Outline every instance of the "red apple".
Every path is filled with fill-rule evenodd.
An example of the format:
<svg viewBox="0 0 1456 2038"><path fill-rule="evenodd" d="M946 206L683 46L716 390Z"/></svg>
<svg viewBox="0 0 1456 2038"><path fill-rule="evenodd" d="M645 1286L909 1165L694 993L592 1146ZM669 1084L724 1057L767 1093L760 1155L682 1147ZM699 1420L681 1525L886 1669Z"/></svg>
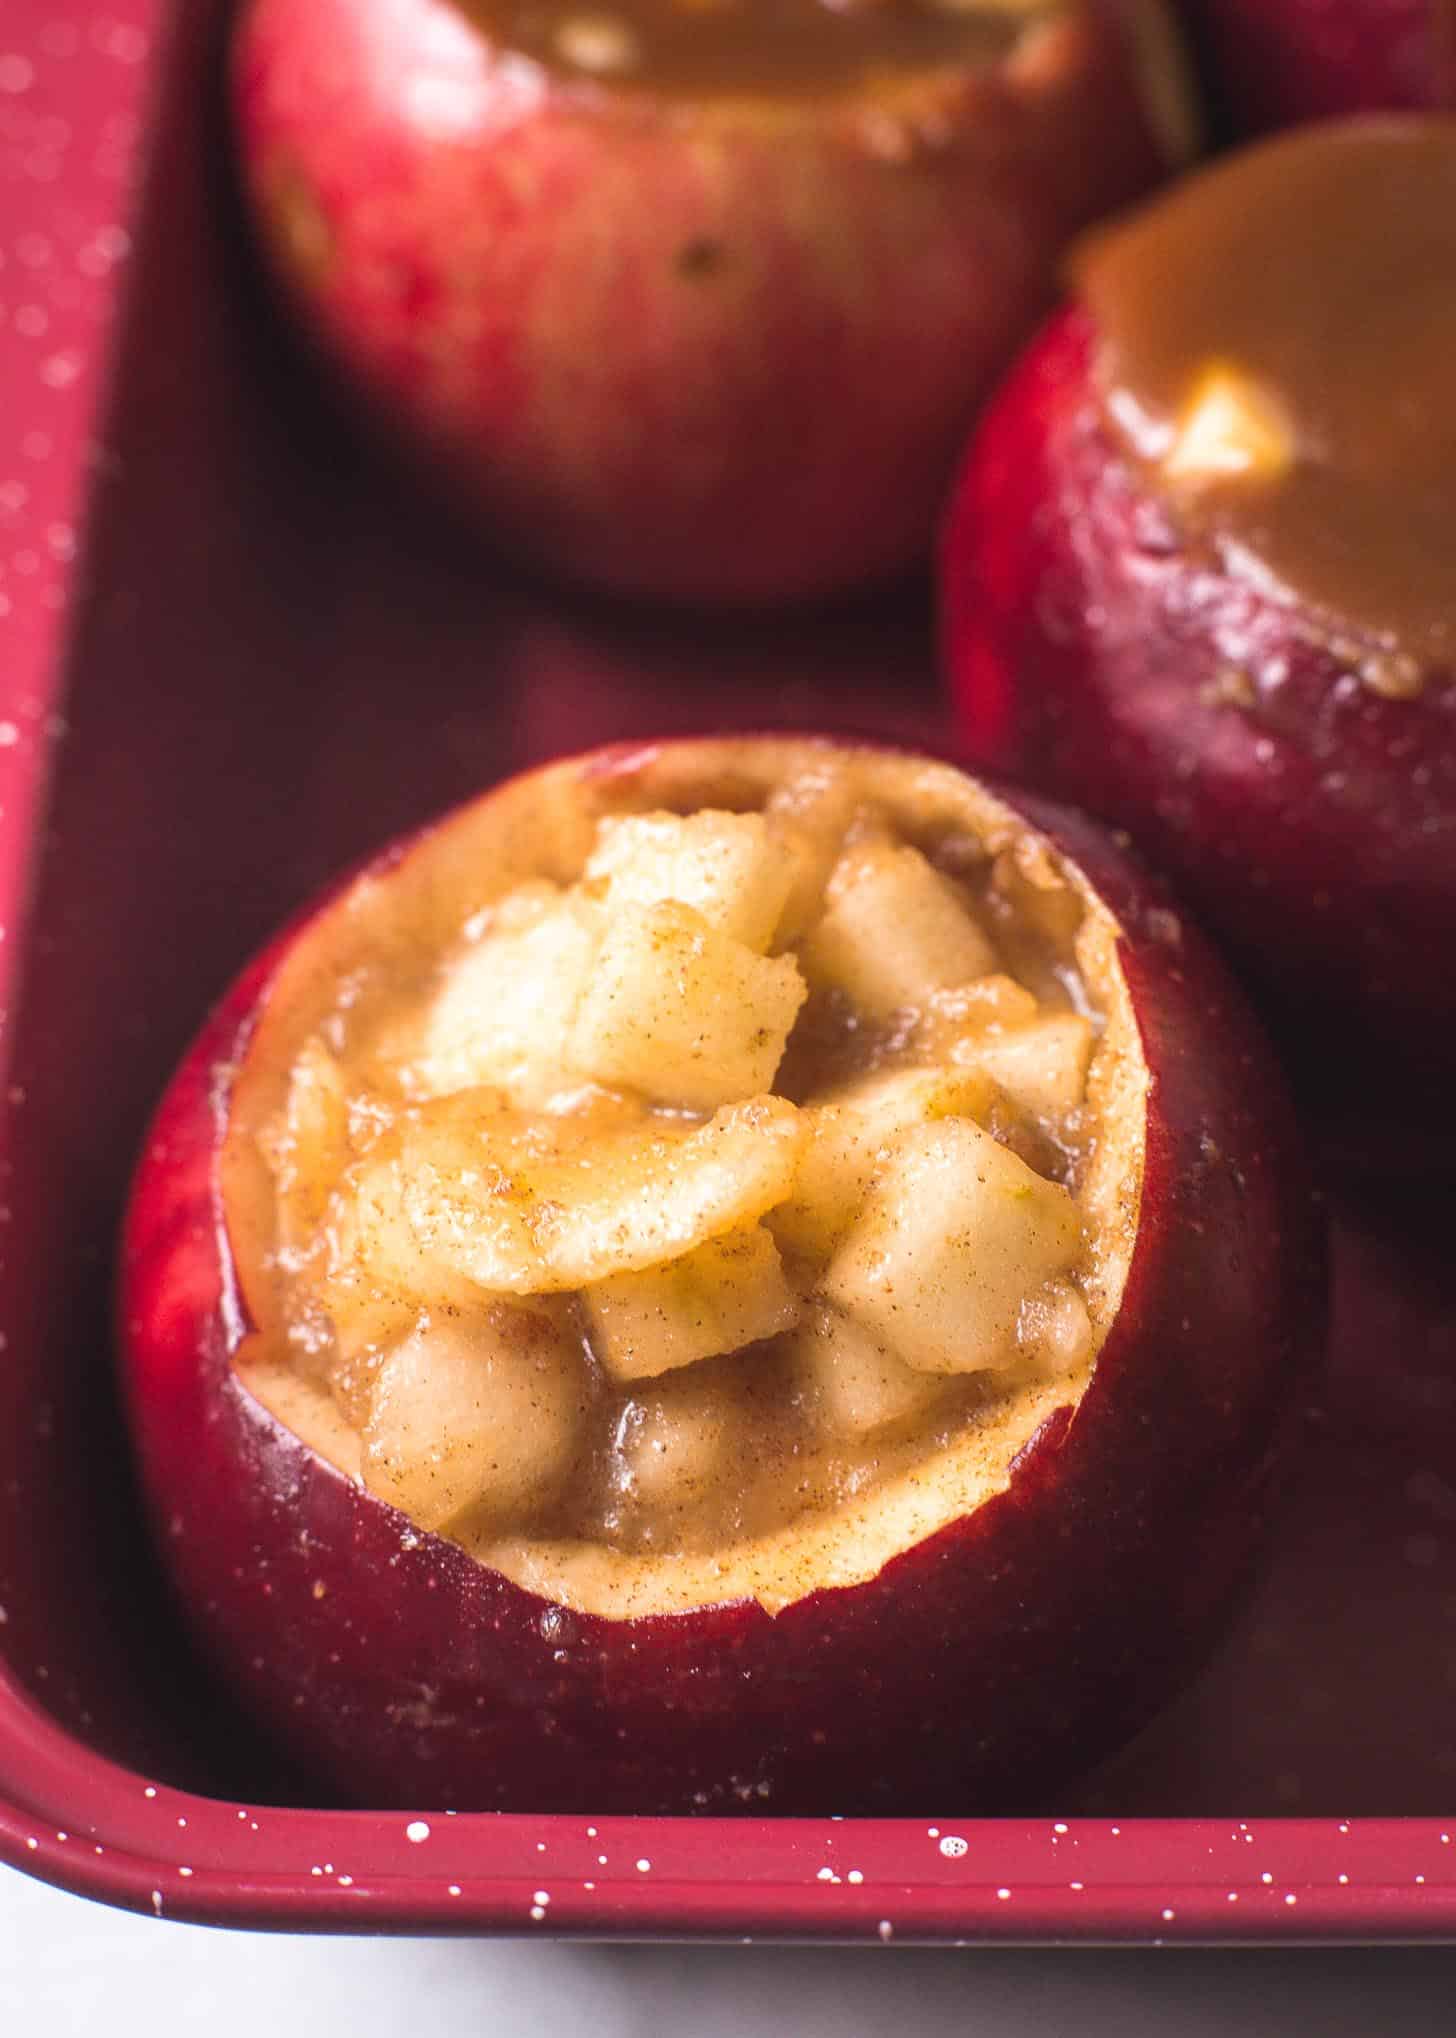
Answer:
<svg viewBox="0 0 1456 2038"><path fill-rule="evenodd" d="M945 11L830 10L811 0L764 12L693 13L685 46L680 11L627 0L613 9L521 12L517 50L491 35L489 11L444 0L254 0L240 23L233 55L234 109L246 180L269 252L331 355L514 555L590 585L680 599L754 603L823 594L896 574L926 549L957 445L981 396L1046 304L1055 257L1071 231L1155 183L1188 149L1188 108L1159 0L1023 8L1007 0ZM573 70L567 56L586 26L585 62L619 65L611 74Z"/></svg>
<svg viewBox="0 0 1456 2038"><path fill-rule="evenodd" d="M1456 108L1456 30L1448 0L1182 0L1182 11L1233 130L1245 134L1362 111Z"/></svg>
<svg viewBox="0 0 1456 2038"><path fill-rule="evenodd" d="M1283 1418L1319 1334L1323 1298L1310 1199L1281 1082L1236 990L1164 893L1093 825L1019 794L996 794L924 759L794 738L752 738L609 750L513 782L386 856L303 915L244 973L209 1021L163 1101L142 1158L126 1225L121 1311L126 1392L159 1543L184 1605L223 1679L333 1794L374 1803L585 1811L775 1810L787 1813L969 1809L1037 1798L1132 1728L1180 1678L1206 1642L1259 1537ZM1089 1381L1045 1385L986 1420L992 1470L952 1489L937 1526L904 1535L875 1501L838 1515L827 1542L813 1519L773 1611L739 1583L740 1551L724 1547L717 1595L689 1559L644 1559L614 1600L573 1584L567 1605L485 1563L459 1540L421 1529L339 1465L338 1420L286 1388L270 1335L268 1244L249 1126L288 1075L275 1056L341 994L369 998L380 967L416 967L421 915L439 930L481 886L491 858L521 854L523 828L560 872L580 857L580 813L680 806L707 791L747 809L793 774L844 764L873 775L889 810L1028 844L1032 867L1083 901L1088 976L1106 1021L1087 1099L1098 1129L1084 1195L1105 1258L1105 1334ZM557 1559L542 1545L532 1575L538 1588Z"/></svg>
<svg viewBox="0 0 1456 2038"><path fill-rule="evenodd" d="M1111 414L1108 337L1086 305L1060 314L1013 372L973 442L947 524L942 555L943 645L968 758L981 767L1015 772L1125 828L1228 944L1279 1020L1291 1063L1348 1125L1430 1128L1445 1155L1456 1047L1456 682L1439 598L1456 477L1444 365L1421 357L1422 336L1445 332L1429 292L1448 291L1424 221L1434 216L1456 255L1456 130L1418 120L1305 129L1220 163L1128 223L1127 234L1157 236L1155 290L1191 311L1177 357L1213 363L1225 392L1246 377L1295 443L1287 478L1221 477L1216 511L1172 473L1199 395L1201 365L1189 372L1184 421L1153 406L1143 427L1173 433L1174 454L1145 458ZM1296 486L1317 562L1320 598L1271 551ZM1406 637L1351 611L1378 554L1382 601L1432 614ZM1365 197L1303 230L1334 161ZM1266 369L1273 357L1322 365L1307 389ZM1252 293L1237 283L1238 320L1226 322L1226 278L1264 278ZM1217 238L1199 230L1218 199ZM1290 215L1271 222L1276 187Z"/></svg>

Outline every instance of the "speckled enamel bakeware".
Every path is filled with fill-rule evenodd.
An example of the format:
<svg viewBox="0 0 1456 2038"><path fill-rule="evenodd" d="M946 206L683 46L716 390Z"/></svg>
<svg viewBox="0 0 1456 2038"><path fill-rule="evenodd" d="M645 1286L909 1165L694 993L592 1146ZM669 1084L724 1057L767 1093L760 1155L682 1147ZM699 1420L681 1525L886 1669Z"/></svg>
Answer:
<svg viewBox="0 0 1456 2038"><path fill-rule="evenodd" d="M0 1188L0 1857L72 1889L165 1917L284 1928L911 1940L1417 1939L1455 1937L1456 1313L1445 1255L1456 1194L1431 1189L1362 1210L1342 1199L1336 1355L1266 1573L1221 1654L1190 1693L1094 1778L1015 1819L645 1821L389 1814L315 1807L308 1778L281 1773L194 1664L162 1591L135 1509L109 1369L110 1254L130 1161L167 1069L241 958L335 867L511 767L612 736L750 723L826 724L934 740L940 731L921 601L703 636L500 584L359 439L274 317L250 263L227 174L219 86L221 6L7 0L0 35L0 982L6 1057Z"/></svg>

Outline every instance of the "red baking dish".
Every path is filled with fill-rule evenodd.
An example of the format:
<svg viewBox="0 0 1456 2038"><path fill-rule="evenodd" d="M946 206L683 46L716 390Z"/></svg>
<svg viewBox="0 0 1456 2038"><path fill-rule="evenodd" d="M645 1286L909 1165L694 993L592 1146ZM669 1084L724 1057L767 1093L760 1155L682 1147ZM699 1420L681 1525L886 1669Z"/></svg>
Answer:
<svg viewBox="0 0 1456 2038"><path fill-rule="evenodd" d="M834 724L933 742L940 736L922 598L767 626L670 626L508 585L362 443L273 315L239 228L221 128L220 6L119 0L103 11L8 0L0 44L0 969L6 1023L0 1290L0 1857L69 1888L166 1917L298 1929L1007 1941L1456 1938L1456 1321L1447 1248L1456 1190L1425 1188L1370 1208L1342 1192L1336 1350L1265 1576L1220 1655L1180 1703L1062 1802L1027 1801L1019 1818L876 1821L684 1821L347 1812L311 1806L309 1778L279 1771L194 1663L159 1583L133 1497L109 1364L110 1255L128 1170L163 1079L211 1000L272 925L342 863L523 762L612 737L736 724Z"/></svg>

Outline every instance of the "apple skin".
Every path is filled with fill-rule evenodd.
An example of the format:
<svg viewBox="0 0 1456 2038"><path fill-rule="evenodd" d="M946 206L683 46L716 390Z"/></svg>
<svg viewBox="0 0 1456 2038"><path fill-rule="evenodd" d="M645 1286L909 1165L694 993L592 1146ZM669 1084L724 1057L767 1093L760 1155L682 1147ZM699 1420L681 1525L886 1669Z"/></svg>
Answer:
<svg viewBox="0 0 1456 2038"><path fill-rule="evenodd" d="M1366 111L1444 110L1456 107L1456 36L1451 30L1446 0L1182 0L1182 14L1217 92L1230 132L1247 135L1300 123Z"/></svg>
<svg viewBox="0 0 1456 2038"><path fill-rule="evenodd" d="M120 1300L124 1385L157 1539L185 1610L224 1681L330 1796L382 1805L597 1812L970 1810L1038 1798L1134 1728L1179 1681L1208 1643L1257 1543L1293 1401L1321 1344L1323 1244L1281 1079L1239 993L1156 884L1088 822L1014 794L1014 803L1080 864L1127 930L1120 954L1153 1070L1141 1225L1123 1306L1078 1413L1056 1410L1020 1455L1007 1490L854 1587L819 1590L771 1619L754 1601L628 1622L554 1608L427 1532L314 1456L240 1385L229 1356L245 1326L215 1174L233 1072L282 955L309 936L313 907L248 968L208 1021L166 1095L144 1149L126 1222ZM612 769L621 751L586 759L583 770Z"/></svg>
<svg viewBox="0 0 1456 2038"><path fill-rule="evenodd" d="M1071 232L1166 176L1175 146L1150 118L1121 18L1158 0L1100 0L1048 40L1037 63L954 77L921 94L922 137L903 122L809 101L674 102L553 81L491 51L480 31L446 0L254 0L233 44L233 104L243 170L265 245L316 336L395 438L518 559L587 585L684 601L756 604L823 595L892 577L926 552L956 453L977 403L1049 302L1054 261Z"/></svg>
<svg viewBox="0 0 1456 2038"><path fill-rule="evenodd" d="M964 754L974 768L1012 772L1123 827L1230 948L1286 1043L1288 1063L1343 1154L1402 1164L1431 1153L1449 1169L1449 1131L1456 1099L1456 974L1446 964L1456 942L1456 675L1432 671L1414 698L1382 697L1357 677L1358 635L1340 654L1302 632L1300 615L1208 557L1183 551L1160 499L1131 471L1103 423L1091 379L1096 330L1075 306L1059 315L1022 359L983 420L963 468L941 544L942 644ZM1230 696L1231 645L1249 691Z"/></svg>

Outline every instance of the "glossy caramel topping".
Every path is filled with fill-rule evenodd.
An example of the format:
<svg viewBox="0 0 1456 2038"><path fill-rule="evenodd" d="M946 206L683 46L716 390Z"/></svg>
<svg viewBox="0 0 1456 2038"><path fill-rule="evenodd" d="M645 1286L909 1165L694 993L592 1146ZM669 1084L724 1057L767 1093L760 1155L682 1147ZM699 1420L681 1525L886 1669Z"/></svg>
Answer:
<svg viewBox="0 0 1456 2038"><path fill-rule="evenodd" d="M456 0L463 10L504 47L569 76L698 96L749 94L803 95L872 86L887 76L998 61L1009 54L1029 31L1068 10L1064 0Z"/></svg>
<svg viewBox="0 0 1456 2038"><path fill-rule="evenodd" d="M1243 152L1196 175L1127 220L1086 237L1073 256L1072 275L1100 330L1097 372L1108 419L1136 458L1154 471L1189 533L1219 542L1231 563L1296 598L1330 641L1352 634L1381 653L1371 670L1401 672L1456 660L1456 120L1416 118L1355 121L1310 129Z"/></svg>

